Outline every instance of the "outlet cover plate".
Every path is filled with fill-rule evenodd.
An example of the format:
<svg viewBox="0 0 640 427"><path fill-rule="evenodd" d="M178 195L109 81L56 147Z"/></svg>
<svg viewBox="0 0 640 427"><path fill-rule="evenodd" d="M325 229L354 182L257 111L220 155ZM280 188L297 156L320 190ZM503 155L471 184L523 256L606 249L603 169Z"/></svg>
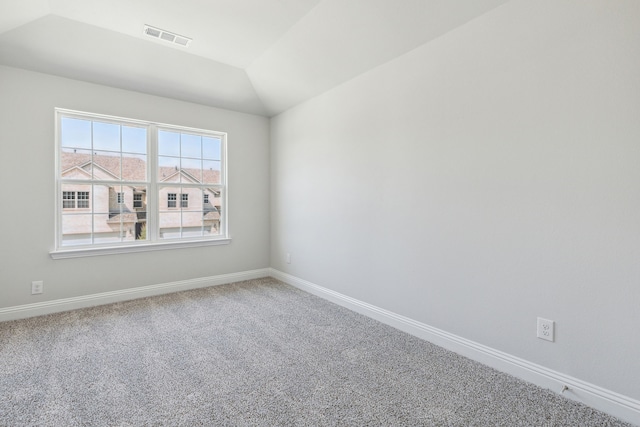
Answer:
<svg viewBox="0 0 640 427"><path fill-rule="evenodd" d="M537 336L538 338L552 342L554 342L554 332L555 326L554 321L538 317L537 320Z"/></svg>
<svg viewBox="0 0 640 427"><path fill-rule="evenodd" d="M31 291L32 295L41 294L43 293L43 281L32 281L32 287Z"/></svg>

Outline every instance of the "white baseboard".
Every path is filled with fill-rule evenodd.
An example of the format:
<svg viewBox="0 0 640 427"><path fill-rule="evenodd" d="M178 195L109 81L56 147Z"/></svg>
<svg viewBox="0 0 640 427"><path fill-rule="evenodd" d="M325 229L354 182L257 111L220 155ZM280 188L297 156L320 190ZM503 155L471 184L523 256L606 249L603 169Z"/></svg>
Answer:
<svg viewBox="0 0 640 427"><path fill-rule="evenodd" d="M496 369L557 393L628 422L640 425L640 401L625 396L500 351L466 339L361 301L322 287L307 281L272 268L269 272L271 276L286 283L391 326ZM565 385L569 389L562 392Z"/></svg>
<svg viewBox="0 0 640 427"><path fill-rule="evenodd" d="M134 299L192 289L207 287L270 276L270 268L261 269L194 279L140 287L56 300L4 308L0 309L0 321L13 320L66 311Z"/></svg>

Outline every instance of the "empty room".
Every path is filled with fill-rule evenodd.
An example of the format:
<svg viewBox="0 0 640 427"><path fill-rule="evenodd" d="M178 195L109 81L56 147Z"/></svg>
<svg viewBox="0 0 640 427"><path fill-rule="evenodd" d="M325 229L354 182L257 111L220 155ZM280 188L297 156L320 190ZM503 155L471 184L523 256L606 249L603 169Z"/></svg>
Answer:
<svg viewBox="0 0 640 427"><path fill-rule="evenodd" d="M361 426L640 426L640 0L615 0L0 0L0 181L6 187L0 219L0 426Z"/></svg>

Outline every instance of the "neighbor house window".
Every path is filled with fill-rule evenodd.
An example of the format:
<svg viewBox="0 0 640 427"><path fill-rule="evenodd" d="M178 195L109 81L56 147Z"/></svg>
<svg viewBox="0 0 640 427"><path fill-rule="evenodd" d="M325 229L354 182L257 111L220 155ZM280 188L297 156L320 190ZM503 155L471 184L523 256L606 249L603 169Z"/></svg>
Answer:
<svg viewBox="0 0 640 427"><path fill-rule="evenodd" d="M118 248L186 242L180 245L228 242L226 231L226 188L225 171L226 133L216 132L56 109L57 143L56 177L59 199L56 215L56 250L51 254L55 258L57 253L64 255L66 249L87 249L100 253L100 248Z"/></svg>
<svg viewBox="0 0 640 427"><path fill-rule="evenodd" d="M89 192L87 191L81 191L77 192L77 206L79 209L84 208L89 208Z"/></svg>
<svg viewBox="0 0 640 427"><path fill-rule="evenodd" d="M170 208L176 208L177 206L176 201L177 203L177 194L175 193L168 193L167 196L167 207Z"/></svg>
<svg viewBox="0 0 640 427"><path fill-rule="evenodd" d="M72 209L79 208L77 209L89 208L89 191L80 191L76 192L72 191L62 191L62 209Z"/></svg>
<svg viewBox="0 0 640 427"><path fill-rule="evenodd" d="M75 208L75 192L69 191L62 191L63 206L61 206L65 209L71 209Z"/></svg>
<svg viewBox="0 0 640 427"><path fill-rule="evenodd" d="M133 207L136 208L143 208L142 195L143 194L137 193L133 195Z"/></svg>

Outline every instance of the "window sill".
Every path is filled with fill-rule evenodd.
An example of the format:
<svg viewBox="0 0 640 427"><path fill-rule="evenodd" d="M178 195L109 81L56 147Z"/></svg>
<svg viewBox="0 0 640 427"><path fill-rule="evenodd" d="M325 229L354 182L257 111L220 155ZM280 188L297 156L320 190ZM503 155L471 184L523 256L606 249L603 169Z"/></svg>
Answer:
<svg viewBox="0 0 640 427"><path fill-rule="evenodd" d="M224 245L231 243L231 238L222 238L218 239L183 241L164 242L121 246L81 248L67 249L61 249L49 252L52 259L63 259L96 256L120 254L144 252L174 249L209 246Z"/></svg>

